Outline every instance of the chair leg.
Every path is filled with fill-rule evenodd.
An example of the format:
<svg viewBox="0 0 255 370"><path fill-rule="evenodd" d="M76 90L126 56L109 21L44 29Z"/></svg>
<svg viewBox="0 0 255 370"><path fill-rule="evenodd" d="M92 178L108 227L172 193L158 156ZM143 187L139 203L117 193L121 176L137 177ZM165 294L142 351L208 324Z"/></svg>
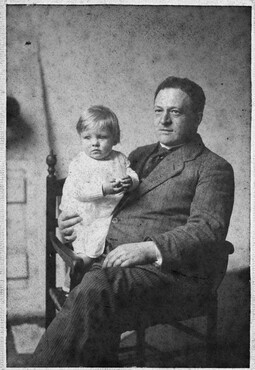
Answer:
<svg viewBox="0 0 255 370"><path fill-rule="evenodd" d="M138 366L140 367L144 367L145 365L145 328L142 326L138 326L138 327L136 330L137 341L136 348L136 354L138 361Z"/></svg>
<svg viewBox="0 0 255 370"><path fill-rule="evenodd" d="M206 367L217 367L217 317L218 305L217 296L215 296L211 301L209 305L209 308L207 318L207 329L206 348Z"/></svg>

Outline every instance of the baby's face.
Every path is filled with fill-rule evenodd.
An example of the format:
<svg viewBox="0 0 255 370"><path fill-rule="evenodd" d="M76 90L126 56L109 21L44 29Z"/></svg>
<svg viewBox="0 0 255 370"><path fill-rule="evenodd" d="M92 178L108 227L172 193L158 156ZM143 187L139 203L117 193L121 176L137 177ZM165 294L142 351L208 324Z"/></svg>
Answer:
<svg viewBox="0 0 255 370"><path fill-rule="evenodd" d="M81 143L83 151L90 157L99 160L105 159L110 153L114 144L114 141L112 136L108 129L96 128L88 128L80 134Z"/></svg>

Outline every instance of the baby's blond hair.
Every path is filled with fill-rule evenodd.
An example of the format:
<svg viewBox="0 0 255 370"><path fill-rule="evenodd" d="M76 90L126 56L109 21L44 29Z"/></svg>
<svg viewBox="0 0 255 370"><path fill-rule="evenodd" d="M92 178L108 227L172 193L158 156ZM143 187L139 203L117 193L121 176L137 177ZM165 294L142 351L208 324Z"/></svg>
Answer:
<svg viewBox="0 0 255 370"><path fill-rule="evenodd" d="M94 105L83 111L76 126L77 132L80 134L88 128L95 127L103 128L107 128L113 137L114 145L118 144L120 141L120 131L118 119L115 113L108 108L102 105Z"/></svg>

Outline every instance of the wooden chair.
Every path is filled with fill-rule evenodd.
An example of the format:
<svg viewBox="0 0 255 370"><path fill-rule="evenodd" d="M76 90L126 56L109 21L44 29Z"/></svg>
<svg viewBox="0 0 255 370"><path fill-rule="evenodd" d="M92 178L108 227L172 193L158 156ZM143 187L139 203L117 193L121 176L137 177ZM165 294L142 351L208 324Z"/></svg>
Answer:
<svg viewBox="0 0 255 370"><path fill-rule="evenodd" d="M145 329L158 324L168 324L206 343L206 365L209 367L216 367L217 359L217 317L218 305L217 290L226 273L229 254L232 254L234 250L233 246L230 242L226 241L222 247L223 253L213 280L211 292L206 302L200 302L194 307L189 309L185 308L184 312L180 311L179 317L171 317L169 314L169 307L160 307L157 311L157 315L153 315L154 309L148 307L136 315L137 323L135 328L137 340L135 348L120 349L123 351L134 349L136 353L138 366L145 366L145 348L154 349L145 342ZM57 198L62 195L62 189L65 179L58 180L55 175L56 156L52 151L46 160L48 167L47 183L46 216L46 328L56 315L56 310L60 310L63 304L65 297L61 294L61 288L56 288L56 253L60 256L70 268L71 290L80 282L84 274L83 260L73 252L71 245L67 244L62 244L56 236L57 221L56 214L56 209L58 205ZM201 316L205 316L207 320L207 326L206 333L202 334L196 330L183 324L183 321Z"/></svg>
<svg viewBox="0 0 255 370"><path fill-rule="evenodd" d="M81 280L84 274L83 260L73 252L71 245L61 243L56 236L56 230L58 226L57 217L58 197L61 197L63 185L64 185L65 179L57 179L55 173L56 157L51 150L51 154L47 156L46 161L48 168L48 175L46 179L46 320L45 324L47 328L55 316L57 308L58 311L61 307L63 302L59 302L57 292L60 288L56 288L56 253L60 256L70 268L70 276L71 280L70 289L73 289Z"/></svg>

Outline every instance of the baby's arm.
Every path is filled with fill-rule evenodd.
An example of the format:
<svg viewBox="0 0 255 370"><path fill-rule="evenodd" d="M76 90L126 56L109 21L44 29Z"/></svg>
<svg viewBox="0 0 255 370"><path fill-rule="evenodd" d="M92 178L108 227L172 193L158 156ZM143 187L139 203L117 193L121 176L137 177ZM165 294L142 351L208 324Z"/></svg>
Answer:
<svg viewBox="0 0 255 370"><path fill-rule="evenodd" d="M64 198L68 199L70 197L83 202L88 202L102 198L104 196L103 194L102 183L96 183L90 179L92 179L91 173L89 171L85 172L83 167L82 169L78 162L73 161L70 165L68 175L65 182L63 190L63 194Z"/></svg>
<svg viewBox="0 0 255 370"><path fill-rule="evenodd" d="M67 196L71 196L72 197L79 201L88 202L99 199L103 197L103 193L102 184L98 184L91 182L84 181L83 179L75 179L71 177L70 177L66 179L67 184L66 188ZM64 190L63 193L64 195Z"/></svg>
<svg viewBox="0 0 255 370"><path fill-rule="evenodd" d="M117 194L123 191L123 188L120 182L113 178L111 181L106 181L102 183L91 180L93 177L89 172L81 174L81 170L76 163L71 163L69 170L68 176L65 182L63 193L64 198L67 199L70 197L83 202L88 202L100 199L106 195Z"/></svg>
<svg viewBox="0 0 255 370"><path fill-rule="evenodd" d="M104 182L102 185L103 193L104 195L117 194L123 191L123 187L121 181L119 180L114 179L108 182Z"/></svg>

